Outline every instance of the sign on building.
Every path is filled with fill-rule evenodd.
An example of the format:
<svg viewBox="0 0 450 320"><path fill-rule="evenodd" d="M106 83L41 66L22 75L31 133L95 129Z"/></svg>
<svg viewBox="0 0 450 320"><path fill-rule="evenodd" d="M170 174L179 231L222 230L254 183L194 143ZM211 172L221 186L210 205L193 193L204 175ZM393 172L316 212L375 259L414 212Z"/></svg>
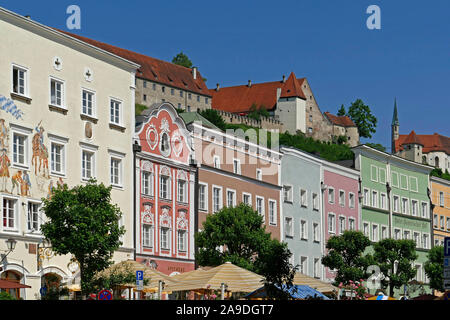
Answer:
<svg viewBox="0 0 450 320"><path fill-rule="evenodd" d="M143 280L144 272L140 270L136 271L136 286L137 286L136 290L141 291L143 290Z"/></svg>

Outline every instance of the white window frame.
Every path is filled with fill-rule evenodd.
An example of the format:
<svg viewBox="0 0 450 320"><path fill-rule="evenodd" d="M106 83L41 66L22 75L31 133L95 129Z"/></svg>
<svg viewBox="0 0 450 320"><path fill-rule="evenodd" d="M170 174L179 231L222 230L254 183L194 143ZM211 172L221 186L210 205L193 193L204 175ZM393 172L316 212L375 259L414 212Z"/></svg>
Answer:
<svg viewBox="0 0 450 320"><path fill-rule="evenodd" d="M110 150L108 150L109 156L109 161L110 165L109 170L110 168L110 175L109 173L110 178L110 182L112 186L122 188L123 186L123 166L125 155L125 154ZM112 169L112 160L120 162L119 163L118 172L118 181L116 184L115 180L113 183L113 176L111 171Z"/></svg>
<svg viewBox="0 0 450 320"><path fill-rule="evenodd" d="M213 158L213 167L217 169L220 169L221 168L220 157L218 155L214 155Z"/></svg>
<svg viewBox="0 0 450 320"><path fill-rule="evenodd" d="M419 216L419 201L415 199L411 199L411 206L410 211L412 216Z"/></svg>
<svg viewBox="0 0 450 320"><path fill-rule="evenodd" d="M401 240L403 236L402 229L400 228L394 228L393 238L396 240ZM397 235L397 231L398 233L398 238Z"/></svg>
<svg viewBox="0 0 450 320"><path fill-rule="evenodd" d="M227 207L231 207L229 205L229 193L233 194L232 195L231 204L232 202L232 207L235 207L236 205L236 190L227 188L226 191L226 201Z"/></svg>
<svg viewBox="0 0 450 320"><path fill-rule="evenodd" d="M327 225L328 233L332 234L336 234L336 215L335 213L329 212L328 215L328 223ZM330 227L330 220L331 222L331 230Z"/></svg>
<svg viewBox="0 0 450 320"><path fill-rule="evenodd" d="M120 99L113 97L109 97L109 123L115 125L119 126L123 126L123 101ZM116 114L112 115L111 110L112 104L113 102L117 103L119 106L119 119L117 123L115 117L115 115ZM113 115L114 121L113 120L113 119L111 119ZM115 114L115 110L114 108L114 112Z"/></svg>
<svg viewBox="0 0 450 320"><path fill-rule="evenodd" d="M428 203L423 201L422 200L421 205L420 209L421 211L420 213L422 218L428 218L430 213L429 214ZM424 204L425 206L425 211L424 208ZM425 216L424 214L425 212Z"/></svg>
<svg viewBox="0 0 450 320"><path fill-rule="evenodd" d="M241 164L240 159L238 159L234 158L233 161L233 173L236 174L240 175L241 173Z"/></svg>
<svg viewBox="0 0 450 320"><path fill-rule="evenodd" d="M49 164L50 173L53 175L64 177L66 176L67 160L67 146L69 139L67 138L57 136L52 134L48 134L49 141L50 147L50 166ZM53 169L54 164L53 163L53 146L54 144L60 146L62 151L61 158L61 171L57 171Z"/></svg>
<svg viewBox="0 0 450 320"><path fill-rule="evenodd" d="M400 180L399 175L397 172L393 171L391 172L392 182L392 187L399 188L399 187L401 184ZM393 178L394 174L397 178L397 184L394 184L394 180L396 179Z"/></svg>
<svg viewBox="0 0 450 320"><path fill-rule="evenodd" d="M320 278L320 258L314 258L314 278Z"/></svg>
<svg viewBox="0 0 450 320"><path fill-rule="evenodd" d="M256 179L260 181L262 181L262 169L258 168L256 170Z"/></svg>
<svg viewBox="0 0 450 320"><path fill-rule="evenodd" d="M356 203L355 194L352 192L350 192L348 193L349 197L349 208L353 209L354 208L355 208Z"/></svg>
<svg viewBox="0 0 450 320"><path fill-rule="evenodd" d="M440 207L444 207L445 203L445 201L444 192L440 191L439 194L439 205Z"/></svg>
<svg viewBox="0 0 450 320"><path fill-rule="evenodd" d="M400 178L399 183L400 189L407 190L409 189L409 181L408 176L404 174L400 174ZM403 188L402 183L402 177L405 177L406 183L406 188Z"/></svg>
<svg viewBox="0 0 450 320"><path fill-rule="evenodd" d="M252 207L252 195L249 193L243 192L242 195L242 201L245 205L246 204L245 201L245 196L248 196L249 200L249 203L246 205L250 205L248 206Z"/></svg>
<svg viewBox="0 0 450 320"><path fill-rule="evenodd" d="M188 203L188 181L186 180L177 178L177 191L176 189L177 195L177 202L182 203ZM180 191L180 184L181 184L184 183L181 192Z"/></svg>
<svg viewBox="0 0 450 320"><path fill-rule="evenodd" d="M172 196L171 192L172 188L172 176L170 175L165 175L159 174L159 198L167 201L170 200L172 200ZM162 177L167 178L166 182L166 197L163 196L163 193L164 189L162 188L163 182Z"/></svg>
<svg viewBox="0 0 450 320"><path fill-rule="evenodd" d="M213 213L220 211L223 207L223 189L221 186L213 185L212 188L212 198L213 204L212 209ZM218 210L216 210L215 195L214 193L215 189L218 189L219 191L218 207Z"/></svg>
<svg viewBox="0 0 450 320"><path fill-rule="evenodd" d="M41 207L41 202L28 200L26 204L27 222L27 231L31 233L35 233L40 234L40 229L42 222L40 211ZM30 213L29 208L30 210L30 205L37 205L38 209L36 215L37 213L37 221L32 220L35 218L31 214L31 221L30 218ZM37 228L33 228L35 227L33 226L30 229L30 225L33 225L34 225L35 222L37 224Z"/></svg>
<svg viewBox="0 0 450 320"><path fill-rule="evenodd" d="M291 185L286 184L284 185L283 186L283 198L284 202L294 203L293 202L293 186ZM287 192L287 198L286 195L286 188L289 188Z"/></svg>
<svg viewBox="0 0 450 320"><path fill-rule="evenodd" d="M81 90L81 114L92 118L97 118L97 105L96 100L97 100L95 91L87 88L82 87ZM84 93L86 92L88 94L92 95L92 99L91 114L88 113L88 112L84 112ZM86 111L88 110L87 105L86 107Z"/></svg>
<svg viewBox="0 0 450 320"><path fill-rule="evenodd" d="M368 238L370 239L371 233L370 227L370 223L365 221L363 223L363 230L362 230L364 235ZM367 226L367 230L366 228Z"/></svg>
<svg viewBox="0 0 450 320"><path fill-rule="evenodd" d="M345 190L339 189L339 204L341 207L345 207Z"/></svg>
<svg viewBox="0 0 450 320"><path fill-rule="evenodd" d="M410 191L414 192L418 192L418 181L417 177L411 176L409 176L409 181ZM412 189L413 183L410 182L413 180L415 180L415 186L417 187L416 189Z"/></svg>
<svg viewBox="0 0 450 320"><path fill-rule="evenodd" d="M343 215L339 215L339 234L342 235L347 228L347 226L346 217ZM343 220L343 226L341 223Z"/></svg>
<svg viewBox="0 0 450 320"><path fill-rule="evenodd" d="M405 214L409 214L410 213L409 206L409 199L405 197L402 197L401 200L401 213ZM404 200L406 200L406 207L404 207L404 202L405 204Z"/></svg>
<svg viewBox="0 0 450 320"><path fill-rule="evenodd" d="M177 251L181 253L186 253L187 251L187 237L188 231L183 229L178 229L177 232ZM181 238L181 242L180 240Z"/></svg>
<svg viewBox="0 0 450 320"><path fill-rule="evenodd" d="M29 68L13 63L12 62L11 69L11 93L27 98L31 97L30 96L30 91L29 78L30 80L29 73ZM17 69L24 72L24 93L20 93L19 86L18 88L18 92L14 92L14 69Z"/></svg>
<svg viewBox="0 0 450 320"><path fill-rule="evenodd" d="M388 232L387 226L383 225L381 227L381 240L383 240L387 238L388 238L388 234L387 230Z"/></svg>
<svg viewBox="0 0 450 320"><path fill-rule="evenodd" d="M387 194L385 193L380 193L380 209L386 210L387 208ZM383 200L384 198L384 202Z"/></svg>
<svg viewBox="0 0 450 320"><path fill-rule="evenodd" d="M378 178L379 182L379 183L384 184L386 183L386 178L387 180L386 173L386 169L384 168L379 168L379 176L378 174L379 180ZM382 176L384 177L383 181L381 180ZM382 174L383 171L383 176Z"/></svg>
<svg viewBox="0 0 450 320"><path fill-rule="evenodd" d="M257 195L255 198L256 198L255 204L256 210L261 216L262 214L263 220L264 222L265 220L265 198ZM258 200L262 200L261 203L262 203L261 212L259 211L258 204Z"/></svg>
<svg viewBox="0 0 450 320"><path fill-rule="evenodd" d="M53 76L49 76L49 105L53 106L58 108L67 109L66 102L66 97L65 80ZM52 82L55 82L61 84L61 103L59 106L56 102L56 95L55 98L55 103L52 103Z"/></svg>
<svg viewBox="0 0 450 320"><path fill-rule="evenodd" d="M300 203L302 207L308 207L308 191L306 189L302 189L301 187L300 192Z"/></svg>
<svg viewBox="0 0 450 320"><path fill-rule="evenodd" d="M203 182L199 182L199 187L201 187L203 187L205 192L204 195L204 207L201 206L200 196L201 196L200 188L199 189L199 210L204 211L208 211L208 195L209 197L208 190L208 184Z"/></svg>
<svg viewBox="0 0 450 320"><path fill-rule="evenodd" d="M396 195L393 195L393 212L400 213L401 211L401 209L400 196Z"/></svg>
<svg viewBox="0 0 450 320"><path fill-rule="evenodd" d="M300 239L303 240L308 240L308 222L306 220L302 219L300 221Z"/></svg>
<svg viewBox="0 0 450 320"><path fill-rule="evenodd" d="M356 220L354 218L350 217L349 218L348 220L349 230L354 231L356 231Z"/></svg>
<svg viewBox="0 0 450 320"><path fill-rule="evenodd" d="M372 222L371 231L371 238L373 242L378 242L380 238L380 233L379 224L373 223Z"/></svg>
<svg viewBox="0 0 450 320"><path fill-rule="evenodd" d="M380 181L378 179L378 169L379 169L378 167L374 165L370 165L370 171L371 181L376 182ZM374 178L372 169L375 168L375 178Z"/></svg>
<svg viewBox="0 0 450 320"><path fill-rule="evenodd" d="M150 224L143 224L142 227L142 244L144 248L146 248L153 249L154 245L154 225ZM148 228L148 232L144 229ZM148 233L148 239L146 236ZM148 242L145 241L148 240Z"/></svg>
<svg viewBox="0 0 450 320"><path fill-rule="evenodd" d="M301 256L300 258L300 262L299 271L301 274L308 275L308 257L306 256ZM304 269L306 270L303 270Z"/></svg>
<svg viewBox="0 0 450 320"><path fill-rule="evenodd" d="M335 189L333 187L329 187L328 190L328 201L330 204L334 204L335 202ZM333 192L330 192L331 191Z"/></svg>
<svg viewBox="0 0 450 320"><path fill-rule="evenodd" d="M366 188L363 188L363 204L366 206L370 206L371 202L370 201L370 189ZM367 194L367 199L366 197Z"/></svg>
<svg viewBox="0 0 450 320"><path fill-rule="evenodd" d="M318 211L319 211L320 207L319 209L319 197L317 193L312 193L312 200L313 206L313 210Z"/></svg>
<svg viewBox="0 0 450 320"><path fill-rule="evenodd" d="M160 230L160 251L163 250L170 250L171 248L171 228L167 227L162 227L161 225ZM167 231L167 238L165 242L167 243L167 247L164 247L163 244L163 237L164 235L163 230L166 231Z"/></svg>
<svg viewBox="0 0 450 320"><path fill-rule="evenodd" d="M371 199L371 207L376 208L380 207L379 206L378 191L376 190L372 190Z"/></svg>
<svg viewBox="0 0 450 320"><path fill-rule="evenodd" d="M3 195L1 204L2 208L2 221L1 228L2 226L2 231L9 232L18 232L20 227L20 220L18 204L19 203L19 199L18 197L10 196L4 196ZM7 224L8 226L9 224L9 220L13 220L13 227L5 226L4 227L5 217L5 211L4 202L5 200L14 202L13 211L13 218L11 219L8 214L8 218L6 218Z"/></svg>
<svg viewBox="0 0 450 320"><path fill-rule="evenodd" d="M294 236L294 221L293 217L285 217L284 221L285 231L285 236L288 237L293 238ZM290 228L286 227L289 225L288 222L289 220L290 222ZM287 232L290 231L289 233Z"/></svg>
<svg viewBox="0 0 450 320"><path fill-rule="evenodd" d="M269 212L269 225L276 226L277 224L277 201L269 198L268 200ZM271 204L273 204L273 213L271 213Z"/></svg>
<svg viewBox="0 0 450 320"><path fill-rule="evenodd" d="M30 138L30 134L32 133L32 129L26 128L11 124L11 142L12 140L11 150L12 156L10 160L13 167L21 168L22 169L29 169L30 167L30 158L31 153ZM24 140L24 144L23 148L24 152L24 163L21 163L14 160L14 146L15 142L14 137L16 135L21 136L25 138Z"/></svg>
<svg viewBox="0 0 450 320"><path fill-rule="evenodd" d="M154 195L154 173L151 171L142 171L141 176L142 183L141 192L143 195L153 197ZM148 183L147 190L148 188L148 193L145 192L146 186L147 177L146 179L147 174L148 176Z"/></svg>

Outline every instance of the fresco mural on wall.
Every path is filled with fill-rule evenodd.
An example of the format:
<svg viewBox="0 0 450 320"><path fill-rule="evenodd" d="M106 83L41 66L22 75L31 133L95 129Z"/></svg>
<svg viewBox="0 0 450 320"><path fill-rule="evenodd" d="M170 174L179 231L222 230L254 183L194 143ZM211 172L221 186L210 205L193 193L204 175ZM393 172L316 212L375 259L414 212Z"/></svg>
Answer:
<svg viewBox="0 0 450 320"><path fill-rule="evenodd" d="M18 108L15 104L13 100L9 99L2 95L0 95L0 110L2 110L8 113L9 113L18 120L21 119L23 120L23 115L24 115L23 111Z"/></svg>
<svg viewBox="0 0 450 320"><path fill-rule="evenodd" d="M38 132L34 134L32 141L32 148L33 152L32 157L32 163L35 168L35 173L37 176L37 172L41 173L41 167L43 167L43 177L49 178L48 157L48 150L44 143L44 132L45 130L41 124L43 120L41 120L35 129ZM39 167L37 166L39 161Z"/></svg>

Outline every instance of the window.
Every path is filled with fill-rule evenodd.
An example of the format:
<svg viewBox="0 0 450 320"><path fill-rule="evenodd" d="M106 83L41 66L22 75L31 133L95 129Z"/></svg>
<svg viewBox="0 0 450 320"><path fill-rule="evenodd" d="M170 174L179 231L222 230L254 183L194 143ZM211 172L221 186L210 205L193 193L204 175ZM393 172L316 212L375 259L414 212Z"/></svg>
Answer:
<svg viewBox="0 0 450 320"><path fill-rule="evenodd" d="M213 155L213 162L214 168L220 169L220 160L219 156L215 155L214 157Z"/></svg>
<svg viewBox="0 0 450 320"><path fill-rule="evenodd" d="M153 173L149 172L143 172L142 175L142 192L144 195L153 196L154 185L153 178Z"/></svg>
<svg viewBox="0 0 450 320"><path fill-rule="evenodd" d="M318 242L320 242L320 235L319 231L320 232L318 223L313 223L313 241Z"/></svg>
<svg viewBox="0 0 450 320"><path fill-rule="evenodd" d="M208 104L209 103L209 99L207 98L205 98L205 103Z"/></svg>
<svg viewBox="0 0 450 320"><path fill-rule="evenodd" d="M363 201L364 205L368 206L369 205L370 197L369 193L369 189L364 189L363 194Z"/></svg>
<svg viewBox="0 0 450 320"><path fill-rule="evenodd" d="M283 186L284 197L284 201L287 202L292 202L292 186L284 185L286 186Z"/></svg>
<svg viewBox="0 0 450 320"><path fill-rule="evenodd" d="M188 99L190 99L191 101L192 97L191 93L188 93Z"/></svg>
<svg viewBox="0 0 450 320"><path fill-rule="evenodd" d="M50 81L50 104L54 106L63 107L64 107L64 83L61 81L51 78Z"/></svg>
<svg viewBox="0 0 450 320"><path fill-rule="evenodd" d="M147 87L147 83L144 79L143 83L143 87L146 88Z"/></svg>
<svg viewBox="0 0 450 320"><path fill-rule="evenodd" d="M313 209L314 210L319 210L319 198L317 193L312 193Z"/></svg>
<svg viewBox="0 0 450 320"><path fill-rule="evenodd" d="M256 179L260 181L262 180L262 169L256 169Z"/></svg>
<svg viewBox="0 0 450 320"><path fill-rule="evenodd" d="M339 233L342 234L344 233L346 227L345 218L346 217L339 217Z"/></svg>
<svg viewBox="0 0 450 320"><path fill-rule="evenodd" d="M121 123L121 102L117 101L118 100L111 99L110 102L110 122L113 124L120 125Z"/></svg>
<svg viewBox="0 0 450 320"><path fill-rule="evenodd" d="M111 184L117 186L121 186L122 184L122 163L121 159L111 157L110 162L110 171L111 169L110 176Z"/></svg>
<svg viewBox="0 0 450 320"><path fill-rule="evenodd" d="M320 259L318 258L314 258L314 277L316 278L320 278L320 262L319 264Z"/></svg>
<svg viewBox="0 0 450 320"><path fill-rule="evenodd" d="M162 85L161 89L164 94L165 92L165 87L163 86Z"/></svg>
<svg viewBox="0 0 450 320"><path fill-rule="evenodd" d="M394 229L394 239L396 240L400 240L401 234L401 230L399 229Z"/></svg>
<svg viewBox="0 0 450 320"><path fill-rule="evenodd" d="M415 264L416 273L415 280L419 281L417 282L422 282L422 266L418 264L416 266Z"/></svg>
<svg viewBox="0 0 450 320"><path fill-rule="evenodd" d="M3 198L3 226L4 230L13 230L17 228L16 221L16 204L17 200L5 198Z"/></svg>
<svg viewBox="0 0 450 320"><path fill-rule="evenodd" d="M186 252L186 237L187 233L186 230L178 230L178 242L177 240L178 246L178 251L181 252Z"/></svg>
<svg viewBox="0 0 450 320"><path fill-rule="evenodd" d="M285 235L288 237L293 237L292 219L291 217L285 217Z"/></svg>
<svg viewBox="0 0 450 320"><path fill-rule="evenodd" d="M417 216L418 214L418 204L417 200L411 200L411 213L413 216Z"/></svg>
<svg viewBox="0 0 450 320"><path fill-rule="evenodd" d="M169 228L165 227L161 227L161 242L160 240L161 245L161 249L169 250L170 248L170 243L169 245L170 238L170 234L169 236L170 231Z"/></svg>
<svg viewBox="0 0 450 320"><path fill-rule="evenodd" d="M90 116L95 116L95 95L92 91L82 90L82 114Z"/></svg>
<svg viewBox="0 0 450 320"><path fill-rule="evenodd" d="M424 249L428 249L429 247L429 235L427 234L423 234L422 236L423 242L422 240L423 247Z"/></svg>
<svg viewBox="0 0 450 320"><path fill-rule="evenodd" d="M251 197L251 195L247 193L243 193L243 203L249 206L252 206Z"/></svg>
<svg viewBox="0 0 450 320"><path fill-rule="evenodd" d="M277 214L276 201L274 200L269 200L269 224L272 225L276 225L277 223Z"/></svg>
<svg viewBox="0 0 450 320"><path fill-rule="evenodd" d="M440 227L443 231L445 227L444 224L444 216L440 216Z"/></svg>
<svg viewBox="0 0 450 320"><path fill-rule="evenodd" d="M222 189L217 187L213 187L213 212L217 212L221 210L222 206Z"/></svg>
<svg viewBox="0 0 450 320"><path fill-rule="evenodd" d="M302 189L300 191L300 196L301 206L303 207L307 207L307 191Z"/></svg>
<svg viewBox="0 0 450 320"><path fill-rule="evenodd" d="M365 222L363 224L363 232L366 237L370 237L369 223Z"/></svg>
<svg viewBox="0 0 450 320"><path fill-rule="evenodd" d="M300 262L299 271L302 275L303 274L307 275L307 257L303 257L303 255L300 259Z"/></svg>
<svg viewBox="0 0 450 320"><path fill-rule="evenodd" d="M440 192L439 195L439 205L442 207L444 207L444 192Z"/></svg>
<svg viewBox="0 0 450 320"><path fill-rule="evenodd" d="M416 232L415 231L413 236L414 238L413 240L415 241L416 247L420 247L420 233Z"/></svg>
<svg viewBox="0 0 450 320"><path fill-rule="evenodd" d="M256 196L256 210L261 216L262 214L263 219L265 218L264 203L264 198Z"/></svg>
<svg viewBox="0 0 450 320"><path fill-rule="evenodd" d="M377 167L373 165L371 165L371 180L375 182L378 182L378 167Z"/></svg>
<svg viewBox="0 0 450 320"><path fill-rule="evenodd" d="M234 159L233 162L233 172L236 174L241 174L240 161L236 159Z"/></svg>
<svg viewBox="0 0 450 320"><path fill-rule="evenodd" d="M386 203L387 195L385 193L381 193L380 196L380 208L383 209L387 209L387 201Z"/></svg>
<svg viewBox="0 0 450 320"><path fill-rule="evenodd" d="M422 216L423 218L427 218L429 214L428 211L428 204L426 202L422 202L421 205L422 212Z"/></svg>
<svg viewBox="0 0 450 320"><path fill-rule="evenodd" d="M175 89L171 88L171 95L174 95L174 90Z"/></svg>
<svg viewBox="0 0 450 320"><path fill-rule="evenodd" d="M355 220L353 218L349 218L349 230L354 231L355 229Z"/></svg>
<svg viewBox="0 0 450 320"><path fill-rule="evenodd" d="M393 211L395 212L399 212L399 197L394 195L393 198Z"/></svg>
<svg viewBox="0 0 450 320"><path fill-rule="evenodd" d="M236 195L234 190L227 190L227 207L229 207L230 208L235 206L236 202Z"/></svg>
<svg viewBox="0 0 450 320"><path fill-rule="evenodd" d="M312 127L308 127L308 133L312 134L313 130Z"/></svg>
<svg viewBox="0 0 450 320"><path fill-rule="evenodd" d="M388 238L387 232L387 228L386 226L382 226L381 229L381 239L385 239Z"/></svg>
<svg viewBox="0 0 450 320"><path fill-rule="evenodd" d="M28 147L28 136L13 132L13 164L25 166L28 166L28 151L27 153Z"/></svg>
<svg viewBox="0 0 450 320"><path fill-rule="evenodd" d="M25 96L28 96L28 71L25 69L17 66L13 66L13 72L12 77L13 75L12 88L12 92L18 94Z"/></svg>
<svg viewBox="0 0 450 320"><path fill-rule="evenodd" d="M328 202L332 204L334 203L335 196L334 195L334 190L333 188L329 188L328 191Z"/></svg>
<svg viewBox="0 0 450 320"><path fill-rule="evenodd" d="M305 220L301 220L300 223L300 239L305 240L307 240L307 222Z"/></svg>
<svg viewBox="0 0 450 320"><path fill-rule="evenodd" d="M154 82L152 85L152 89L155 90L156 90L156 85Z"/></svg>
<svg viewBox="0 0 450 320"><path fill-rule="evenodd" d="M344 207L345 205L345 191L341 190L339 190L339 202L340 206Z"/></svg>
<svg viewBox="0 0 450 320"><path fill-rule="evenodd" d="M399 187L399 180L398 173L393 171L391 175L392 177L392 186L395 187Z"/></svg>
<svg viewBox="0 0 450 320"><path fill-rule="evenodd" d="M333 213L329 213L328 216L328 232L331 233L335 233L335 215Z"/></svg>
<svg viewBox="0 0 450 320"><path fill-rule="evenodd" d="M386 182L386 170L382 168L380 168L379 171L379 182L383 184L387 183Z"/></svg>
<svg viewBox="0 0 450 320"><path fill-rule="evenodd" d="M379 241L379 232L378 225L374 224L372 224L372 241L376 242Z"/></svg>
<svg viewBox="0 0 450 320"><path fill-rule="evenodd" d="M160 178L160 198L168 200L170 200L170 177L165 175L161 175Z"/></svg>
<svg viewBox="0 0 450 320"><path fill-rule="evenodd" d="M180 90L179 94L180 92L180 97L183 97L183 91Z"/></svg>
<svg viewBox="0 0 450 320"><path fill-rule="evenodd" d="M95 154L96 153L85 150L83 150L82 153L82 178L85 179L90 179L90 178L95 176L94 172L95 160Z"/></svg>
<svg viewBox="0 0 450 320"><path fill-rule="evenodd" d="M438 228L438 215L434 214L433 220L433 224L435 228Z"/></svg>
<svg viewBox="0 0 450 320"><path fill-rule="evenodd" d="M409 177L410 190L414 192L418 192L418 181L417 177Z"/></svg>
<svg viewBox="0 0 450 320"><path fill-rule="evenodd" d="M52 173L61 174L65 174L65 145L54 142L51 142L51 169Z"/></svg>
<svg viewBox="0 0 450 320"><path fill-rule="evenodd" d="M400 174L400 187L403 189L407 190L408 188L408 177L406 175L402 174Z"/></svg>
<svg viewBox="0 0 450 320"><path fill-rule="evenodd" d="M143 226L143 246L149 248L153 248L153 244L154 232L153 225L145 224Z"/></svg>
<svg viewBox="0 0 450 320"><path fill-rule="evenodd" d="M378 192L376 191L372 191L372 207L377 208L378 208Z"/></svg>
<svg viewBox="0 0 450 320"><path fill-rule="evenodd" d="M38 203L28 202L28 213L27 220L28 230L33 231L39 231L40 229L39 216L39 205Z"/></svg>
<svg viewBox="0 0 450 320"><path fill-rule="evenodd" d="M200 96L198 94L197 98L197 102L200 102Z"/></svg>
<svg viewBox="0 0 450 320"><path fill-rule="evenodd" d="M408 203L409 205L409 203L407 198L402 198L402 213L407 214L409 213Z"/></svg>
<svg viewBox="0 0 450 320"><path fill-rule="evenodd" d="M446 219L446 226L447 230L450 230L450 219L448 216Z"/></svg>
<svg viewBox="0 0 450 320"><path fill-rule="evenodd" d="M203 184L199 184L199 209L202 210L207 210L207 185Z"/></svg>
<svg viewBox="0 0 450 320"><path fill-rule="evenodd" d="M355 195L353 193L349 193L349 207L351 208L355 208Z"/></svg>
<svg viewBox="0 0 450 320"><path fill-rule="evenodd" d="M183 180L179 179L178 181L177 200L179 202L186 203L187 201L187 184L185 180Z"/></svg>

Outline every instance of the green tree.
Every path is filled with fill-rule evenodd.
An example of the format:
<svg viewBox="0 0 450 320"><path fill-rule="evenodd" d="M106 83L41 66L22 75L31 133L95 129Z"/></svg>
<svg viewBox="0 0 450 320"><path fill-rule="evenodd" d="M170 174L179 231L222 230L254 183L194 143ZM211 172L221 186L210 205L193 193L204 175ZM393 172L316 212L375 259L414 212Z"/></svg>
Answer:
<svg viewBox="0 0 450 320"><path fill-rule="evenodd" d="M384 239L374 244L374 252L373 256L375 264L379 266L380 270L384 277L381 281L381 284L385 290L389 286L389 295L393 296L395 288L399 289L403 285L405 285L416 276L416 270L412 263L418 258L418 256L415 250L416 244L414 240L396 240L388 238L389 239Z"/></svg>
<svg viewBox="0 0 450 320"><path fill-rule="evenodd" d="M259 121L261 118L261 116L266 117L266 118L270 116L269 112L268 112L266 107L263 105L262 105L258 108L256 104L254 103L253 103L249 110L248 117Z"/></svg>
<svg viewBox="0 0 450 320"><path fill-rule="evenodd" d="M97 184L96 180L92 179L85 185L77 186L71 189L65 185L56 189L50 199L43 199L43 211L48 219L41 227L42 233L51 244L54 252L60 255L72 254L79 263L82 293L87 295L92 289L91 281L95 273L102 270L110 265L113 253L122 245L120 238L125 232L125 228L118 225L122 214L117 205L111 204L111 187L106 187L102 184Z"/></svg>
<svg viewBox="0 0 450 320"><path fill-rule="evenodd" d="M216 126L222 130L225 131L227 126L225 122L217 110L213 109L205 109L201 111L200 110L200 115L207 119L208 120Z"/></svg>
<svg viewBox="0 0 450 320"><path fill-rule="evenodd" d="M337 116L346 116L346 111L344 106L343 103L338 111Z"/></svg>
<svg viewBox="0 0 450 320"><path fill-rule="evenodd" d="M430 280L430 287L441 292L445 292L443 285L443 274L444 254L444 250L443 246L434 246L428 253L428 260L424 265L424 269L427 276Z"/></svg>
<svg viewBox="0 0 450 320"><path fill-rule="evenodd" d="M371 243L369 239L360 231L345 231L341 236L331 236L328 240L326 246L328 253L322 259L322 264L328 268L337 270L337 271L334 283L337 287L341 283L345 286L350 284L350 281L355 282L361 279L365 279L369 276L366 271L368 266L372 264L372 257L369 255L363 255L365 250Z"/></svg>
<svg viewBox="0 0 450 320"><path fill-rule="evenodd" d="M183 52L179 52L172 60L172 63L183 66L187 68L192 68L193 64L191 60L189 59L187 55L186 56Z"/></svg>
<svg viewBox="0 0 450 320"><path fill-rule="evenodd" d="M365 143L366 145L370 147L378 150L384 152L386 152L386 147L384 147L384 146L380 144L370 143Z"/></svg>
<svg viewBox="0 0 450 320"><path fill-rule="evenodd" d="M352 120L358 128L359 136L366 138L371 138L372 136L371 134L376 132L377 119L371 112L369 106L365 105L361 99L357 99L349 108L347 114Z"/></svg>
<svg viewBox="0 0 450 320"><path fill-rule="evenodd" d="M225 207L217 213L208 216L203 224L203 230L195 235L195 240L198 246L196 258L200 266L217 266L228 261L241 267L261 275L265 277L265 285L269 296L278 291L276 298L287 298L280 290L274 290L276 286L281 287L284 282L290 287L294 276L296 268L289 263L289 259L292 255L285 243L281 243L277 240L271 239L270 234L266 232L262 216L250 207L242 203L238 206L230 208Z"/></svg>

